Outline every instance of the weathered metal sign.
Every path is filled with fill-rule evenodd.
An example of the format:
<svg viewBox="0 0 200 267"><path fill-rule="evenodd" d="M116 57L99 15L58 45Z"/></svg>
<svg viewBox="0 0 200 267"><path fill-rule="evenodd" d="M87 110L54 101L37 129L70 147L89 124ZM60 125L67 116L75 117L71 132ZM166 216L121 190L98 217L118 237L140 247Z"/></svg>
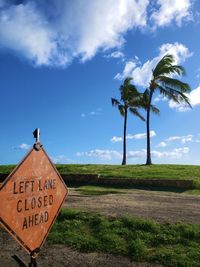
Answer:
<svg viewBox="0 0 200 267"><path fill-rule="evenodd" d="M38 143L26 156L21 162L7 178L0 188L0 221L3 226L31 256L37 255L47 236L59 212L68 192L67 187L43 148Z"/></svg>

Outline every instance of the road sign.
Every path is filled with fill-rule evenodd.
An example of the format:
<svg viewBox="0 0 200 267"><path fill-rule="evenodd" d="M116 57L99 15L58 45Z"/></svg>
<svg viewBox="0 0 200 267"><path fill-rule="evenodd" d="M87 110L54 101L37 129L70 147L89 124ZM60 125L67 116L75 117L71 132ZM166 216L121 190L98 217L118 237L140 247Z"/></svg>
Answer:
<svg viewBox="0 0 200 267"><path fill-rule="evenodd" d="M67 188L60 175L44 150L38 142L37 144L25 157L7 178L1 186L0 193L0 221L3 226L30 255L36 255L39 251L45 240L59 212L68 192Z"/></svg>

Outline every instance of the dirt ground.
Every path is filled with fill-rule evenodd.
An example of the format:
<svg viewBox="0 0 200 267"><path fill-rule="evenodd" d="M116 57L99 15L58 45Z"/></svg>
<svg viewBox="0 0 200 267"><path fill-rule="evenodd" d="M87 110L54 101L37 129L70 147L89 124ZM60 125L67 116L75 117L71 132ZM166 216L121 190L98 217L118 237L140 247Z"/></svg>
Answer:
<svg viewBox="0 0 200 267"><path fill-rule="evenodd" d="M192 223L200 223L200 196L192 196L184 194L157 192L137 190L131 190L130 193L124 194L113 194L98 196L83 196L74 189L70 189L69 195L64 205L65 207L76 208L80 210L93 211L111 216L120 216L124 215L135 216L145 218L151 218L157 221L162 222L166 221L175 222L180 221ZM160 267L161 265L131 262L128 258L101 253L80 253L62 245L49 245L47 242L42 249L38 257L38 267L104 267L151 267L155 266ZM28 256L10 236L4 232L0 234L0 267L15 267L19 266L11 256L15 254L21 258L28 264L29 260Z"/></svg>
<svg viewBox="0 0 200 267"><path fill-rule="evenodd" d="M200 223L200 196L168 192L163 192L139 190L129 190L130 193L124 194L114 194L95 196L85 196L79 193L73 189L70 189L69 197L68 198L64 205L66 207L73 208L77 208L81 210L93 211L110 216L117 216L117 217L126 215L153 219L159 222L179 222L177 221L192 223Z"/></svg>
<svg viewBox="0 0 200 267"><path fill-rule="evenodd" d="M37 261L38 267L100 267L155 267L161 267L161 265L150 264L146 263L136 263L132 262L127 258L120 256L113 256L108 254L100 253L81 253L71 249L62 245L49 245L46 243L42 249L38 257ZM15 254L19 257L28 265L29 261L29 257L17 244L11 237L10 238L6 232L1 235L0 252L0 267L17 267L19 266L16 262L11 256Z"/></svg>

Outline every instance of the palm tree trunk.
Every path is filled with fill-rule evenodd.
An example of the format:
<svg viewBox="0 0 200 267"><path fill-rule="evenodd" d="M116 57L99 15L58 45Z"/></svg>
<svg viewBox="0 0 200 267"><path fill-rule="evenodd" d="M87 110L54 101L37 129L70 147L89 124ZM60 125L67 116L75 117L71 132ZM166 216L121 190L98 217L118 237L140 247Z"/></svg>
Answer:
<svg viewBox="0 0 200 267"><path fill-rule="evenodd" d="M147 117L146 121L147 131L147 156L146 165L151 165L152 163L151 158L151 154L150 139L150 112L151 102L153 93L150 89L149 101L147 109Z"/></svg>
<svg viewBox="0 0 200 267"><path fill-rule="evenodd" d="M124 128L123 143L123 156L122 165L126 165L126 134L127 120L127 110L125 107L124 120Z"/></svg>

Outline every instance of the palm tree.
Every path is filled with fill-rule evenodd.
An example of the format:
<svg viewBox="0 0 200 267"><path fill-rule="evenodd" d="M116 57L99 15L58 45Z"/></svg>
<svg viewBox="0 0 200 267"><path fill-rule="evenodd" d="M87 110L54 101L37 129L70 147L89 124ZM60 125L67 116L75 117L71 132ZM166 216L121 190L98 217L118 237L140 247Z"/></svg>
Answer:
<svg viewBox="0 0 200 267"><path fill-rule="evenodd" d="M178 65L174 65L174 59L173 55L165 55L158 63L155 68L152 72L152 76L149 87L149 96L147 110L146 127L147 125L147 156L146 165L152 164L151 158L150 141L150 115L152 96L157 89L160 93L160 94L178 103L183 102L191 107L188 97L184 94L191 91L190 86L186 83L180 81L180 80L173 78L173 75L178 75L180 76L185 74L185 71L183 67Z"/></svg>
<svg viewBox="0 0 200 267"><path fill-rule="evenodd" d="M123 143L123 156L122 165L126 165L126 137L127 119L128 111L129 111L134 115L138 117L142 120L145 121L144 117L139 113L138 108L142 107L142 101L141 103L142 98L140 97L143 95L138 92L136 87L132 84L131 83L132 78L129 77L124 80L123 86L122 84L119 89L121 97L119 101L115 98L111 98L112 104L113 106L117 106L120 113L123 116L124 120L124 124Z"/></svg>

